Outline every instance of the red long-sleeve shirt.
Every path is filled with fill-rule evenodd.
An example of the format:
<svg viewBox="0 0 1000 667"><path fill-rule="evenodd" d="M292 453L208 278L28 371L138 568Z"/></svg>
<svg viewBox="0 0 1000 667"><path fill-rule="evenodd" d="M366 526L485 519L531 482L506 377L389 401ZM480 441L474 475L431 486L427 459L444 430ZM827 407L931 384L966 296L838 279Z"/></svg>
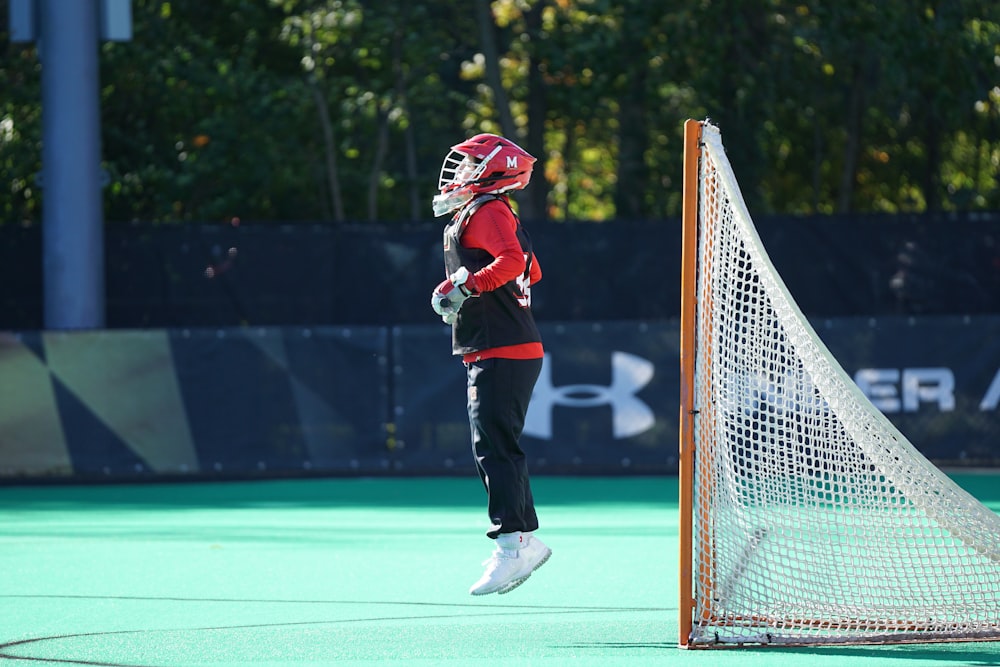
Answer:
<svg viewBox="0 0 1000 667"><path fill-rule="evenodd" d="M474 274L475 283L479 291L491 291L516 278L524 272L526 261L519 242L515 234L516 221L508 207L500 201L486 203L470 218L462 234L461 243L466 247L483 249L495 258L491 263ZM541 280L542 272L536 257L532 253L532 259L530 275L531 284L535 284Z"/></svg>
<svg viewBox="0 0 1000 667"><path fill-rule="evenodd" d="M508 206L500 201L490 201L479 208L469 219L461 236L461 244L466 247L483 249L495 258L492 262L473 274L475 287L479 292L492 291L524 274L526 260L516 233L517 221ZM492 348L464 355L463 361L472 361L491 358L503 358L522 359L541 358L544 354L542 343L525 343L516 345ZM532 253L529 277L532 286L541 280L542 272L536 256Z"/></svg>

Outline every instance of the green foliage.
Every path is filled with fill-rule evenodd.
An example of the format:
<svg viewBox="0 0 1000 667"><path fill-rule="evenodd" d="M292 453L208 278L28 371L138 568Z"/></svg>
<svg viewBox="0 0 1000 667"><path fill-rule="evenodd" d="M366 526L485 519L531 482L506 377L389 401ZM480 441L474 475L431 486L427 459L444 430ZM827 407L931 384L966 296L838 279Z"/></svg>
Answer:
<svg viewBox="0 0 1000 667"><path fill-rule="evenodd" d="M709 117L719 125L751 211L789 213L1000 209L1000 5L992 0L877 2L873 0L711 0L665 5L642 0L436 0L379 3L353 0L133 0L134 41L100 45L103 157L111 180L104 193L108 221L209 222L234 218L263 220L396 221L428 220L441 159L449 146L477 131L503 131L500 103L507 102L517 139L539 157L534 186L543 202L530 210L552 219L608 220L617 217L667 218L680 213L682 127L684 119ZM0 224L34 224L40 220L41 68L34 45L6 43L0 62ZM484 36L494 38L502 92L491 87ZM487 2L493 24L477 24L477 2Z"/></svg>
<svg viewBox="0 0 1000 667"><path fill-rule="evenodd" d="M40 217L41 195L35 179L41 170L41 145L42 125L40 101L41 91L38 60L33 46L9 43L0 60L0 90L5 91L0 98L0 185L0 223L29 224ZM0 1L0 10L5 18L7 11L6 2Z"/></svg>

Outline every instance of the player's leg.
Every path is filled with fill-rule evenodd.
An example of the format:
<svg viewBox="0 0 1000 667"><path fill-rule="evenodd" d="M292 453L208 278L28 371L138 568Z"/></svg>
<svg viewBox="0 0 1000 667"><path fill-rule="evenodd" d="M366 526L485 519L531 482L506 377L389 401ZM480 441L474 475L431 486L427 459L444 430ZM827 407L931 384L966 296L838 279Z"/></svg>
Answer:
<svg viewBox="0 0 1000 667"><path fill-rule="evenodd" d="M538 526L526 458L519 441L532 391L541 368L541 360L490 359L468 365L469 411L475 461L488 495L488 514L492 524L486 535L497 540L493 556L487 561L485 574L470 590L473 594L506 593L519 585L551 555L551 550L531 534Z"/></svg>

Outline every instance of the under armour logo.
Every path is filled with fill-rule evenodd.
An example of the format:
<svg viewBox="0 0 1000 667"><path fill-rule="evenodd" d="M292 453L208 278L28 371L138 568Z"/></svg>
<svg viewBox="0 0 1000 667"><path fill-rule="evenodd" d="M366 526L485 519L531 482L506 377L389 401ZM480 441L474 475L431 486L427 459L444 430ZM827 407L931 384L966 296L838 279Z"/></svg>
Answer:
<svg viewBox="0 0 1000 667"><path fill-rule="evenodd" d="M506 164L507 168L516 168L518 163L517 156L506 156Z"/></svg>
<svg viewBox="0 0 1000 667"><path fill-rule="evenodd" d="M552 412L555 405L583 408L605 405L612 405L613 421L613 436L617 439L635 436L651 428L655 422L655 416L651 408L635 395L649 383L654 374L654 364L646 359L627 353L616 351L612 353L612 381L610 386L578 384L553 387L549 355L545 355L541 372L535 387L525 421L524 434L541 439L552 439Z"/></svg>

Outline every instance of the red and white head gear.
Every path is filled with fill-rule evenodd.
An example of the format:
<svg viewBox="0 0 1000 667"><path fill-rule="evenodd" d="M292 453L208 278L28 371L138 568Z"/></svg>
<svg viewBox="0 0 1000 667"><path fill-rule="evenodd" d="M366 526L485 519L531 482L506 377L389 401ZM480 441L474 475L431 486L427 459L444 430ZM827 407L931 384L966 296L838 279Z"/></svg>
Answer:
<svg viewBox="0 0 1000 667"><path fill-rule="evenodd" d="M513 142L497 135L485 133L475 136L454 146L444 160L439 177L439 194L433 198L434 216L441 216L463 206L477 194L500 193L524 188L528 185L536 159Z"/></svg>

